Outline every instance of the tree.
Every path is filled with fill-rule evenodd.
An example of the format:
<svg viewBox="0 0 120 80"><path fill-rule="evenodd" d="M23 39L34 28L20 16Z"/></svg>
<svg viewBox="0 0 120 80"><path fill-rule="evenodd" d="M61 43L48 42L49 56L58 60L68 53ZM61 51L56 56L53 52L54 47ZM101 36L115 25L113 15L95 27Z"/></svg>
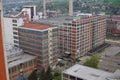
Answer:
<svg viewBox="0 0 120 80"><path fill-rule="evenodd" d="M58 80L62 80L61 77L61 70L60 69L56 69L54 75L54 79Z"/></svg>
<svg viewBox="0 0 120 80"><path fill-rule="evenodd" d="M53 78L52 71L50 67L49 66L46 72L46 78L45 76L46 80L52 80Z"/></svg>
<svg viewBox="0 0 120 80"><path fill-rule="evenodd" d="M53 78L52 71L50 67L49 66L46 72L44 69L42 70L40 76L40 80L52 80Z"/></svg>
<svg viewBox="0 0 120 80"><path fill-rule="evenodd" d="M46 74L44 68L41 72L40 76L40 80L45 80Z"/></svg>
<svg viewBox="0 0 120 80"><path fill-rule="evenodd" d="M36 69L35 72L34 70L28 78L28 80L37 80L37 76Z"/></svg>
<svg viewBox="0 0 120 80"><path fill-rule="evenodd" d="M84 64L86 66L94 68L98 68L99 58L97 55L93 55L89 60L88 58Z"/></svg>

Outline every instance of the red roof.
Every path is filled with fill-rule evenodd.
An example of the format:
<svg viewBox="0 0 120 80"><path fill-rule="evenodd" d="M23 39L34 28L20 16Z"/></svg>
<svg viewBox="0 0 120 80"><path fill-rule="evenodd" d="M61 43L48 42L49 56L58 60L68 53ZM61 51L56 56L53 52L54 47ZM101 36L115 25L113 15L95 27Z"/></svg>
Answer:
<svg viewBox="0 0 120 80"><path fill-rule="evenodd" d="M29 22L31 23L25 23L23 27L28 28L41 30L47 29L53 27L53 26L48 25L44 24L36 23Z"/></svg>
<svg viewBox="0 0 120 80"><path fill-rule="evenodd" d="M113 30L112 33L115 34L120 34L120 30Z"/></svg>
<svg viewBox="0 0 120 80"><path fill-rule="evenodd" d="M115 19L120 20L120 15L114 15L113 14L112 19Z"/></svg>

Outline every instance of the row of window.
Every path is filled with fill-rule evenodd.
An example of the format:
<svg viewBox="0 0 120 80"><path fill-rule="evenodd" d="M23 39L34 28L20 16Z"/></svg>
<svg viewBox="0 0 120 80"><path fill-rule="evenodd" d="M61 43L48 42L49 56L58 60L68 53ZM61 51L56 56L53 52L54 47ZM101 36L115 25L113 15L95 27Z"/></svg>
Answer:
<svg viewBox="0 0 120 80"><path fill-rule="evenodd" d="M35 53L40 54L48 54L48 50L47 50L43 52L39 51L41 50L36 50L32 48L24 47L26 46L21 45L20 48L22 48L24 50Z"/></svg>
<svg viewBox="0 0 120 80"><path fill-rule="evenodd" d="M22 41L22 43L20 40L19 44L22 45L23 45L31 47L38 49L43 50L48 48L48 46L45 46L35 45L25 42Z"/></svg>
<svg viewBox="0 0 120 80"><path fill-rule="evenodd" d="M18 38L20 39L18 40L23 41L34 44L41 45L43 44L46 45L48 44L48 40L41 41L37 41L32 39L21 37Z"/></svg>
<svg viewBox="0 0 120 80"><path fill-rule="evenodd" d="M26 29L23 29L19 28L20 33L21 32L25 32L28 33L41 35L44 34L48 34L48 31L38 31Z"/></svg>
<svg viewBox="0 0 120 80"><path fill-rule="evenodd" d="M19 65L15 66L11 68L9 68L9 74L14 73L12 72L19 71L21 69L26 68L34 64L34 60L33 60L26 62Z"/></svg>
<svg viewBox="0 0 120 80"><path fill-rule="evenodd" d="M48 36L44 35L46 36L37 36L29 34L27 34L19 33L19 36L21 36L30 38L40 40L48 39Z"/></svg>

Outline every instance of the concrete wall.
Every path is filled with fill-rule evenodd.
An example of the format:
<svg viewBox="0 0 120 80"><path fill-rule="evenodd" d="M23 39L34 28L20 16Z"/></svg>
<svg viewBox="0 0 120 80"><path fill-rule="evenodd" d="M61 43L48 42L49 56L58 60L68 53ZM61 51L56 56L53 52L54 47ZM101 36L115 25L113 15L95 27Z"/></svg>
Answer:
<svg viewBox="0 0 120 80"><path fill-rule="evenodd" d="M12 18L6 18L2 19L4 20L4 29L5 39L5 43L14 44L13 35L13 31L12 22Z"/></svg>

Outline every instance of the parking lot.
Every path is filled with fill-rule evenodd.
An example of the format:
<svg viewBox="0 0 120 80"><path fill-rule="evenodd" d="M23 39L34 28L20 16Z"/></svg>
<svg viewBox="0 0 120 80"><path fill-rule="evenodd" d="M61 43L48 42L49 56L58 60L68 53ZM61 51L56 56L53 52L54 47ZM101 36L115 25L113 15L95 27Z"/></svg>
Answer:
<svg viewBox="0 0 120 80"><path fill-rule="evenodd" d="M118 69L120 69L120 46L112 45L108 47L104 49L103 48L103 52L102 50L99 54L99 52L97 53L100 57L100 61L98 67L99 69L111 72L114 72ZM68 68L77 63L78 64L84 65L83 64L87 61L85 60L89 58L92 56L85 56L81 57L79 62L74 62L70 59L69 58L65 58L61 59L61 62L65 64L62 69L63 70L67 69Z"/></svg>
<svg viewBox="0 0 120 80"><path fill-rule="evenodd" d="M99 68L103 70L110 71L108 72L113 72L118 69L120 69L120 55L117 53L120 53L120 47L118 46L111 46L106 49L101 53L101 59L99 64Z"/></svg>

